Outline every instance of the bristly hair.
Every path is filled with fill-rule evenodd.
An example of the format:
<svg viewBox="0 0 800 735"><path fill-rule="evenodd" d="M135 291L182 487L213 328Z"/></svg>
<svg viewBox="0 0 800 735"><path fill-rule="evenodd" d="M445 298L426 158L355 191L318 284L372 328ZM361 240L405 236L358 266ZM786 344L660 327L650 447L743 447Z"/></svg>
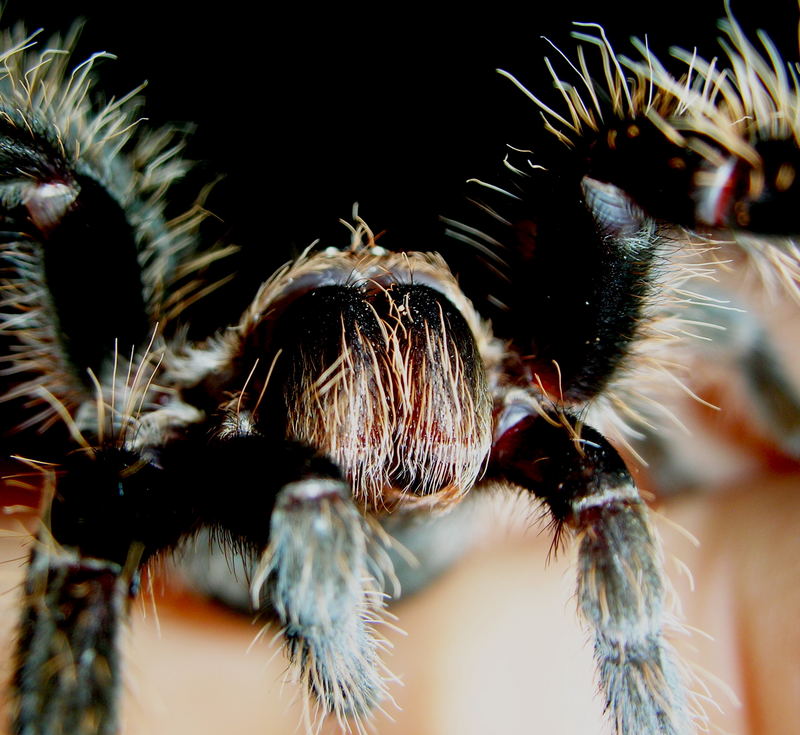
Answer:
<svg viewBox="0 0 800 735"><path fill-rule="evenodd" d="M64 38L53 36L42 50L37 50L36 33L27 35L20 27L2 34L0 43L10 50L2 55L3 68L0 72L0 114L11 125L31 126L55 141L67 164L79 170L88 166L125 210L137 237L140 265L147 270L143 280L148 291L146 297L156 318L165 287L169 285L175 265L193 246L195 230L205 215L199 209L168 223L164 216L166 190L187 173L191 164L180 156L183 145L181 130L166 127L154 130L138 128L144 83L118 99L102 102L97 100L96 65L102 60L116 58L107 52L97 52L77 64L72 57L83 25L77 22Z"/></svg>
<svg viewBox="0 0 800 735"><path fill-rule="evenodd" d="M796 64L784 60L773 42L763 31L756 32L761 50L748 37L734 17L726 0L726 15L718 24L723 36L718 40L728 63L705 59L694 50L672 48L669 53L687 68L679 77L670 72L644 41L634 38L631 43L641 56L637 60L616 53L601 25L576 23L581 28L594 29L595 33L577 31L573 37L598 49L603 73L601 82L589 73L584 47L578 47L576 63L553 46L577 78L576 84L562 79L549 59L544 59L565 105L561 113L527 90L522 83L506 72L500 72L514 83L541 109L546 129L567 146L574 147L586 132L599 133L612 122L645 119L654 125L667 140L708 162L709 172L696 175L708 177L730 165L729 157L746 164L746 199L756 201L769 184L781 193L794 185L798 174L796 161L774 162L766 159L762 144L766 144L770 156L777 141L800 147L800 81ZM800 273L797 266L797 246L789 237L760 237L760 242L739 232L733 237L766 285L780 284L796 300L800 300ZM713 224L714 213L700 210L701 219ZM737 212L736 216L747 225L747 216Z"/></svg>
<svg viewBox="0 0 800 735"><path fill-rule="evenodd" d="M646 57L646 63L621 57L620 61L639 77L646 75L658 92L671 98L674 108L670 113L669 123L680 132L706 135L722 148L754 164L758 163L758 154L752 145L758 141L792 139L800 145L800 109L797 104L799 91L797 72L794 64L784 61L771 39L762 31L757 32L763 53L750 41L734 17L726 0L726 17L718 22L724 37L718 40L728 60L728 66L718 67L716 58L709 61L699 56L697 52L673 47L670 54L687 66L685 74L677 80L649 52L641 41L634 39L634 45Z"/></svg>
<svg viewBox="0 0 800 735"><path fill-rule="evenodd" d="M255 430L279 416L286 416L284 433L278 439L316 447L341 468L361 506L383 513L397 506L446 506L466 493L484 472L491 442L491 403L485 368L496 360L497 347L440 256L422 253L387 253L373 242L363 224L353 230L353 244L346 251L332 248L306 253L279 271L263 285L237 327L198 346L187 345L166 357L166 380L194 384L219 382L218 374L246 374L240 392L219 397L224 433Z"/></svg>
<svg viewBox="0 0 800 735"><path fill-rule="evenodd" d="M191 275L212 260L230 253L229 249L192 258L198 227L206 215L201 203L207 192L202 192L192 210L172 219L166 219L166 191L186 173L190 164L181 157L182 133L174 129L139 130L142 85L116 100L98 101L94 75L97 62L113 56L101 51L76 64L72 57L82 25L76 23L64 39L56 36L38 50L35 32L29 35L20 27L3 34L0 42L7 50L0 58L0 124L29 151L35 168L28 179L14 173L14 160L2 196L8 207L22 207L29 215L33 230L4 234L0 249L3 266L0 305L0 337L10 343L1 372L15 376L15 384L3 394L3 401L22 399L42 407L17 429L33 426L42 431L58 420L43 392L52 395L72 413L82 402L92 400L93 385L84 372L88 365L99 376L103 366L73 359L52 295L55 288L48 274L46 247L42 239L58 231L68 212L78 207L92 217L97 196L108 196L120 209L119 224L110 225L110 237L116 237L113 226L127 230L119 239L131 241L133 252L117 255L125 246L108 249L109 264L93 262L95 268L105 265L112 269L111 258L128 258L132 268L142 270L142 278L133 288L153 322L163 323L179 313L165 295L180 281L184 302L203 288ZM70 283L76 292L92 294L97 283ZM97 257L92 251L70 253L75 264ZM97 289L95 309L106 309L108 294ZM39 164L38 151L45 151L46 163ZM106 192L101 195L92 193L95 183ZM15 225L24 231L30 229L23 221ZM108 355L114 343L101 345ZM133 345L119 344L125 352ZM125 305L133 314L137 307Z"/></svg>
<svg viewBox="0 0 800 735"><path fill-rule="evenodd" d="M567 73L562 75L550 59L545 58L560 105L543 100L506 71L499 71L529 97L541 111L545 129L568 149L580 148L587 156L587 141L602 140L602 145L614 149L614 138L624 132L634 136L647 124L675 148L689 150L713 167L721 167L730 155L749 166L748 195L756 198L763 183L764 162L757 146L761 141L800 141L800 107L796 66L783 61L767 35L759 33L763 54L748 39L726 5L726 17L720 23L728 68L700 58L696 53L674 48L671 53L688 67L683 77L675 78L652 52L646 41L632 40L641 57L636 61L616 53L602 26L580 22L573 37L582 42L573 59L551 43ZM686 307L727 308L725 303L704 294L704 284L712 284L730 256L723 249L732 237L768 287L779 282L796 299L800 298L797 246L792 240L726 234L724 239L659 222L649 233L643 230L637 241L653 249L654 273L648 277L636 331L626 356L592 404L587 419L636 456L630 438L669 424L684 429L667 407L668 403L650 397L678 391L706 403L688 387L686 367L695 342L709 339L719 327L712 321L694 322ZM492 220L488 233L448 219L449 234L477 249L503 281L513 277L513 268L503 261L509 257L491 228L511 225L502 208L480 201L479 205ZM625 210L636 205L621 189L585 178L583 186L586 203L601 228L605 217L639 219ZM512 201L543 166L553 166L551 158L538 159L535 151L511 149L505 166L515 180L508 189L477 181L490 194ZM599 55L599 66L587 60L591 51ZM784 177L791 177L792 167L782 167Z"/></svg>
<svg viewBox="0 0 800 735"><path fill-rule="evenodd" d="M267 601L273 607L285 637L285 651L290 663L290 676L305 685L319 708L318 715L333 713L343 731L363 733L371 711L389 699L387 682L391 675L381 660L381 654L387 645L375 628L386 622L385 595L380 591L388 579L396 582L387 552L389 539L376 522L362 516L348 498L349 490L342 481L311 480L286 485L280 492L270 524L270 540L253 575L251 590L254 606L259 609Z"/></svg>
<svg viewBox="0 0 800 735"><path fill-rule="evenodd" d="M576 84L562 79L550 59L544 57L555 87L562 97L565 110L561 112L545 103L508 72L499 70L540 108L546 129L571 148L587 130L596 132L615 120L645 118L654 123L669 140L681 145L696 146L696 152L719 164L720 159L714 148L691 136L706 136L721 148L756 165L760 157L752 145L758 141L793 139L800 145L800 108L797 103L800 84L795 66L784 61L772 41L761 30L757 34L766 56L751 42L735 19L726 0L726 16L718 24L725 37L719 41L729 63L726 67L718 66L717 59L706 60L693 51L671 48L671 55L686 65L687 71L679 78L667 70L645 41L633 37L631 42L642 58L634 59L616 53L602 26L592 23L575 23L576 27L590 29L595 32L575 31L572 37L597 48L604 77L599 81L590 73L584 46L578 46L576 62L552 43L553 48L577 78Z"/></svg>
<svg viewBox="0 0 800 735"><path fill-rule="evenodd" d="M734 17L726 0L726 17L718 22L723 35L719 42L729 63L719 66L716 58L709 60L685 49L673 48L670 54L687 66L685 74L677 80L648 52L647 63L621 58L621 62L640 76L646 73L659 92L673 98L676 109L667 117L652 116L715 168L724 167L727 155L747 163L746 198L755 202L769 185L778 193L789 190L797 182L797 160L771 161L776 145L784 144L783 153L800 145L800 84L796 63L783 60L774 43L763 31L756 32L762 48L758 48L747 36ZM769 292L779 285L795 300L800 302L800 270L798 266L798 248L793 238L778 236L752 236L736 231L734 238ZM645 47L639 40L633 40L638 50L643 51ZM747 214L741 214L743 223L747 225Z"/></svg>

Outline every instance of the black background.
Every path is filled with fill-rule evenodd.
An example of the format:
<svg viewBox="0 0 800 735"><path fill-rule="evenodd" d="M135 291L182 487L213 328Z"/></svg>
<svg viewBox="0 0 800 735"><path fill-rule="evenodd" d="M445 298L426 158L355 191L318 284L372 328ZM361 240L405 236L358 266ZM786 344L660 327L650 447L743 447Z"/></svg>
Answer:
<svg viewBox="0 0 800 735"><path fill-rule="evenodd" d="M386 232L382 243L393 249L438 250L442 241L438 215L450 213L463 196L466 178L486 175L502 157L507 143L526 148L541 122L533 105L493 70L507 68L543 97L558 102L541 57L555 54L541 37L545 35L571 54L571 21L601 22L618 52L633 53L627 38L647 34L651 49L664 58L670 45L697 46L705 56L718 54L716 20L724 11L721 1L677 1L663 7L638 2L487 4L477 10L441 5L375 4L367 8L328 3L322 10L303 3L267 6L230 0L209 12L189 3L44 3L33 0L9 0L2 19L5 26L22 18L28 27L62 32L78 17L86 20L77 58L102 49L120 57L100 64L101 88L109 95L119 95L147 79L147 124L190 123L195 129L186 155L198 162L185 188L174 195L182 207L204 183L223 175L207 205L220 218L207 228L206 237L240 243L244 252L228 265L242 271L237 286L224 294L230 319L244 307L257 285L281 262L316 239L343 246L349 238L338 218L349 219L354 201L373 230ZM795 0L754 3L738 0L732 7L745 29L766 28L789 58L796 58L798 9Z"/></svg>

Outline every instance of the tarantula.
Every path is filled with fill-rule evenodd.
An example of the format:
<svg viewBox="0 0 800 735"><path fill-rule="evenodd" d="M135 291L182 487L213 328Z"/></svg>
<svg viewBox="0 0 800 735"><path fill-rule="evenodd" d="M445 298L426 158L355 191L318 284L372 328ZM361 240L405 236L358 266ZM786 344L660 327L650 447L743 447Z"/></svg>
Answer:
<svg viewBox="0 0 800 735"><path fill-rule="evenodd" d="M118 633L147 563L203 529L253 561L249 582L253 606L277 618L291 663L322 711L353 727L388 695L376 631L392 576L389 534L423 512L448 510L470 493L494 486L522 489L539 499L550 515L556 547L569 533L578 542L578 611L592 633L600 686L612 726L618 734L690 732L695 716L682 671L663 635L669 622L657 541L626 463L605 435L624 445L658 421L640 377L671 371L685 326L706 320L714 304L686 285L714 270L713 242L692 229L732 228L743 233L792 234L799 91L768 42L764 56L727 17L729 70L694 57L686 78L678 81L643 47L640 61L618 59L599 27L575 34L599 51L599 81L591 75L585 49L571 62L574 84L552 74L562 98L562 113L528 93L543 112L550 145L509 156L506 181L479 182L473 221L446 220L451 235L481 255L483 284L457 279L444 259L432 252L390 252L357 220L349 248L312 247L268 278L237 324L197 342L175 325L186 303L203 290L194 275L228 251L195 249L202 209L168 221L163 213L171 185L186 171L172 133L136 129L134 96L94 108L90 62L71 71L67 53L31 50L32 37L6 36L0 109L3 293L0 324L6 366L2 387L16 427L50 435L59 461L47 468L43 521L29 562L17 648L12 731L23 735L117 733ZM791 242L763 243L741 235L748 253L795 286L798 254ZM123 277L116 282L85 277L87 262L100 262ZM638 163L646 157L655 173L643 180Z"/></svg>

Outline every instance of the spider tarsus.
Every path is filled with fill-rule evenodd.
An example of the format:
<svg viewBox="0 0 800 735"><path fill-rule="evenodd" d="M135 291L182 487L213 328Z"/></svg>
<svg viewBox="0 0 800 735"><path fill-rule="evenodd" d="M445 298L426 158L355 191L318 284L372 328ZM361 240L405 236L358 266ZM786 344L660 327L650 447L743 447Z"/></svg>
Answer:
<svg viewBox="0 0 800 735"><path fill-rule="evenodd" d="M274 609L284 630L286 649L297 678L303 681L324 710L339 717L367 715L387 694L379 656L380 642L372 628L379 621L384 602L380 592L387 563L381 539L352 503L349 486L339 479L310 478L288 484L278 493L270 524L270 541L253 580L253 595Z"/></svg>
<svg viewBox="0 0 800 735"><path fill-rule="evenodd" d="M631 484L606 493L606 498L575 513L572 524L579 537L578 566L578 604L580 615L595 633L594 649L600 684L609 717L619 735L633 735L637 733L660 733L672 735L690 732L684 695L685 690L671 652L663 637L665 584L661 572L660 551L647 518L647 510Z"/></svg>

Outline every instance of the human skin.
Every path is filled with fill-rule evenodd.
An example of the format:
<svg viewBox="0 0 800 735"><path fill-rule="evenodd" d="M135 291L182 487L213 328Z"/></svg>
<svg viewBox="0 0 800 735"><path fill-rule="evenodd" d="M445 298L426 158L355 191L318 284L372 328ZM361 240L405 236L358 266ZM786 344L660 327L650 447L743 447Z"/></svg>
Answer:
<svg viewBox="0 0 800 735"><path fill-rule="evenodd" d="M398 707L389 702L373 721L380 735L476 735L494 731L506 735L604 733L601 702L594 694L591 653L574 613L574 578L569 550L546 564L550 538L536 527L526 500L484 507L487 532L475 550L425 591L390 607L405 635L387 625L382 631L393 647L385 663L404 684L389 686ZM800 697L800 565L800 505L797 474L766 474L721 492L677 498L659 507L656 523L665 545L665 565L676 589L690 633L672 637L677 649L705 684L715 704L705 703L713 732L780 735L797 732L794 713ZM258 628L248 620L184 591L171 592L157 580L151 593L134 604L131 627L123 634L126 660L123 713L125 735L232 733L270 735L295 733L303 715L301 691L284 681L286 665L270 628L253 644ZM14 530L0 540L6 564L2 565L2 639L9 653L27 539ZM682 568L690 568L695 590ZM19 527L16 520L6 521L6 528ZM338 731L332 723L323 732Z"/></svg>

